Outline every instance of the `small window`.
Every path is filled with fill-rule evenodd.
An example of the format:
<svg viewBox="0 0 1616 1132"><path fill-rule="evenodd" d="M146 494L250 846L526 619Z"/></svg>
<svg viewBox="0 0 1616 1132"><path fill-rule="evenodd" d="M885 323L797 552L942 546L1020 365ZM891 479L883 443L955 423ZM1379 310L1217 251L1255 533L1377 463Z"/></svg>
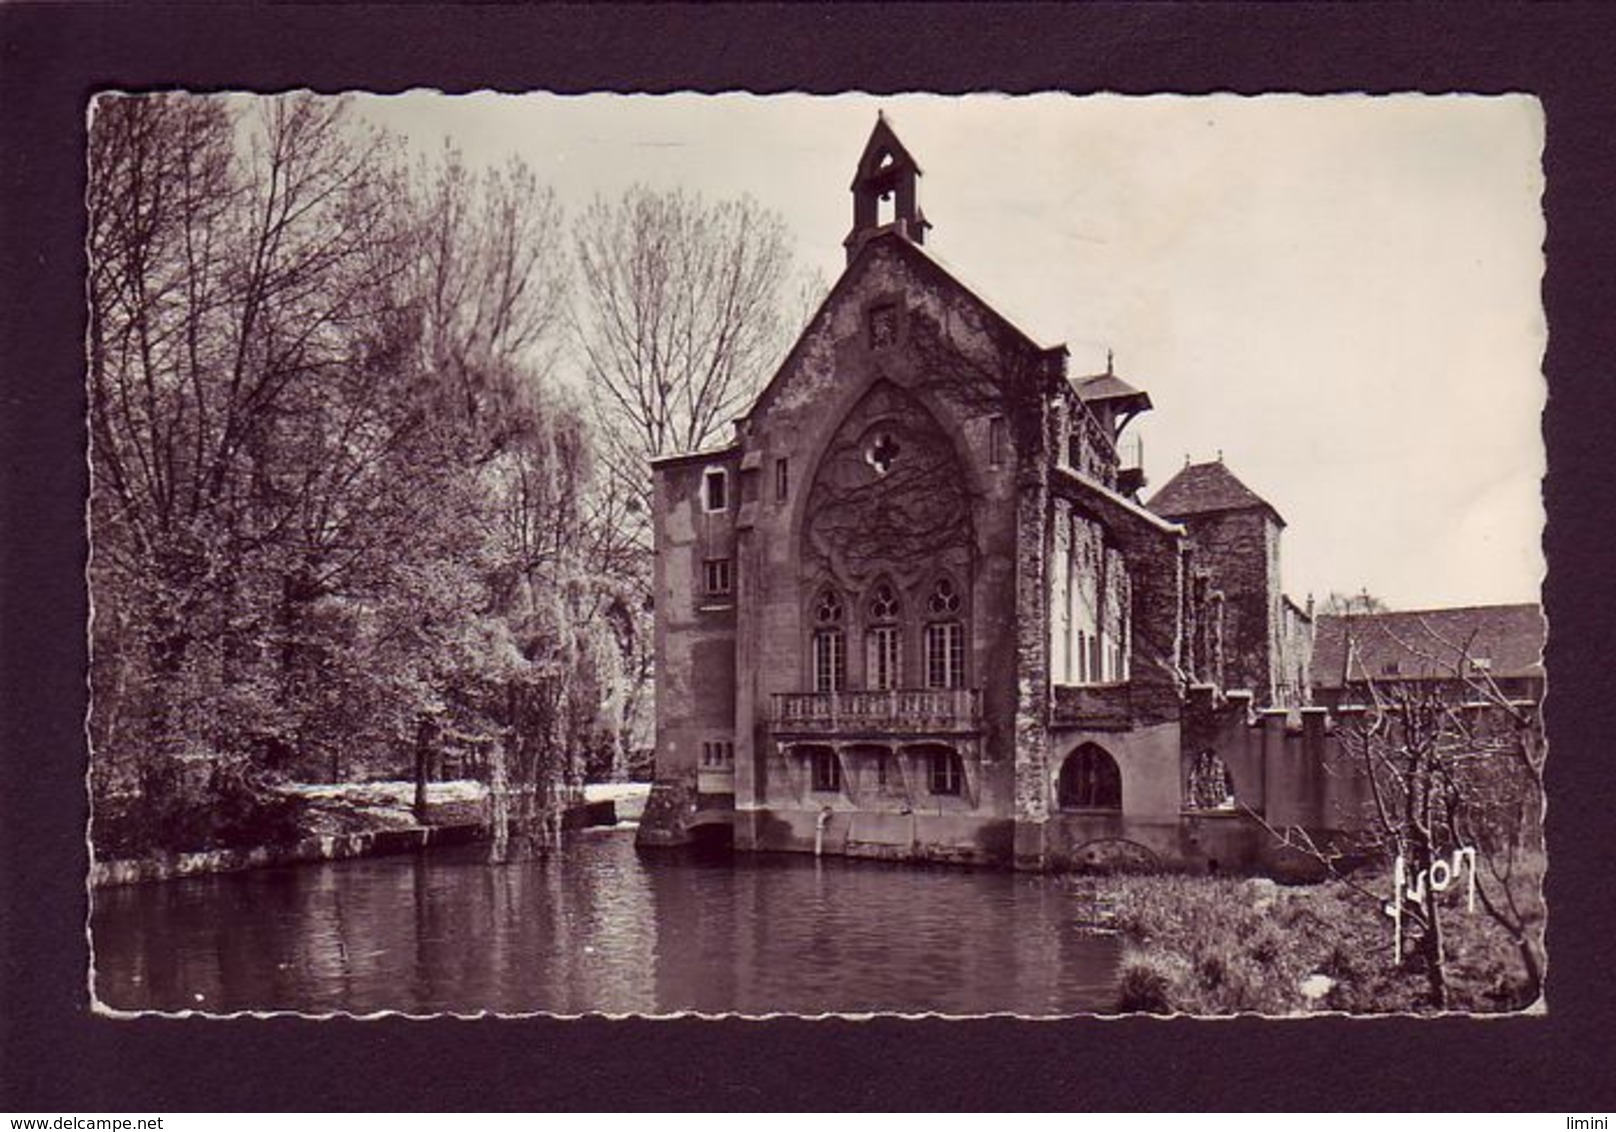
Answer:
<svg viewBox="0 0 1616 1132"><path fill-rule="evenodd" d="M814 792L839 792L841 788L841 778L839 761L834 750L826 748L815 748L812 758L812 788Z"/></svg>
<svg viewBox="0 0 1616 1132"><path fill-rule="evenodd" d="M927 612L931 618L948 619L933 621L925 626L924 651L926 683L927 688L956 688L964 686L964 632L962 622L952 619L959 615L963 606L961 595L950 578L944 576L938 578L927 600Z"/></svg>
<svg viewBox="0 0 1616 1132"><path fill-rule="evenodd" d="M959 622L939 622L928 624L925 631L926 657L926 686L933 689L955 688L964 687L963 640L963 628Z"/></svg>
<svg viewBox="0 0 1616 1132"><path fill-rule="evenodd" d="M733 583L731 562L728 558L706 559L703 564L704 587L707 597L731 596Z"/></svg>
<svg viewBox="0 0 1616 1132"><path fill-rule="evenodd" d="M814 689L816 693L832 693L840 691L846 684L846 660L845 637L840 629L817 630L813 639Z"/></svg>
<svg viewBox="0 0 1616 1132"><path fill-rule="evenodd" d="M703 497L704 507L707 512L720 512L727 509L727 472L723 469L709 469L704 474Z"/></svg>
<svg viewBox="0 0 1616 1132"><path fill-rule="evenodd" d="M898 336L898 311L896 305L890 303L874 307L870 310L869 321L870 345L875 349L890 347L896 343ZM880 198L885 201L887 197Z"/></svg>
<svg viewBox="0 0 1616 1132"><path fill-rule="evenodd" d="M840 625L843 620L844 610L840 595L833 589L827 588L821 592L815 606L814 613L815 623L820 626Z"/></svg>
<svg viewBox="0 0 1616 1132"><path fill-rule="evenodd" d="M787 499L789 492L789 473L788 458L781 457L775 461L775 477L776 499L782 502Z"/></svg>
<svg viewBox="0 0 1616 1132"><path fill-rule="evenodd" d="M1400 663L1396 661L1383 662L1381 670L1383 675L1390 675L1394 676L1400 674Z"/></svg>
<svg viewBox="0 0 1616 1132"><path fill-rule="evenodd" d="M958 754L952 751L933 751L929 759L929 789L933 795L960 795L964 776L962 763Z"/></svg>
<svg viewBox="0 0 1616 1132"><path fill-rule="evenodd" d="M901 657L901 639L899 627L893 625L877 625L867 632L866 681L870 690L889 691L900 687Z"/></svg>
<svg viewBox="0 0 1616 1132"><path fill-rule="evenodd" d="M820 592L813 610L815 628L812 639L814 692L829 693L841 691L846 686L846 642L843 628L844 608L840 595L831 587Z"/></svg>
<svg viewBox="0 0 1616 1132"><path fill-rule="evenodd" d="M994 416L989 419L989 464L994 467L1000 467L1005 463L1007 443L1007 427L1005 419L1001 416Z"/></svg>
<svg viewBox="0 0 1616 1132"><path fill-rule="evenodd" d="M891 584L883 582L875 587L871 594L869 605L869 616L873 622L888 622L897 620L899 609L897 593Z"/></svg>
<svg viewBox="0 0 1616 1132"><path fill-rule="evenodd" d="M960 595L951 579L945 576L938 578L928 599L928 612L934 616L945 616L958 613L962 606Z"/></svg>

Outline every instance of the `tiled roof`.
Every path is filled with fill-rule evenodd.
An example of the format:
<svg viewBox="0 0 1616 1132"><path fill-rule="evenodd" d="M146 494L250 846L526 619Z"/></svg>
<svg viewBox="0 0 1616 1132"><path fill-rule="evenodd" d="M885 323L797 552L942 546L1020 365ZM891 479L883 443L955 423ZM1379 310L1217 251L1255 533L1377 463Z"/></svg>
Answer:
<svg viewBox="0 0 1616 1132"><path fill-rule="evenodd" d="M1272 506L1245 485L1220 461L1186 465L1148 501L1147 507L1158 514L1173 519L1214 512L1260 508L1266 509L1283 525L1283 520Z"/></svg>
<svg viewBox="0 0 1616 1132"><path fill-rule="evenodd" d="M1488 671L1496 678L1541 676L1546 624L1539 604L1520 604L1346 615L1321 615L1316 618L1311 677L1314 688L1340 688L1346 671L1348 637L1353 644L1350 680L1389 679L1451 678L1461 657L1487 662Z"/></svg>
<svg viewBox="0 0 1616 1132"><path fill-rule="evenodd" d="M1114 374L1107 373L1077 379L1076 386L1079 394L1084 401L1094 401L1118 398L1143 396L1142 392Z"/></svg>

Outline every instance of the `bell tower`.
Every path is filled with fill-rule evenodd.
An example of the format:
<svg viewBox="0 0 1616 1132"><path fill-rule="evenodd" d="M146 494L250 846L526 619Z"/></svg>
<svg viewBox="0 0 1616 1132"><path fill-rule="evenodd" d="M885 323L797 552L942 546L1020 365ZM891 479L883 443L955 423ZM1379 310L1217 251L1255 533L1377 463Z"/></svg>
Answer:
<svg viewBox="0 0 1616 1132"><path fill-rule="evenodd" d="M878 112L878 118L857 165L857 171L851 186L853 198L853 226L844 243L849 264L868 239L881 232L894 231L917 244L923 244L929 224L920 209L918 199L918 183L922 170L891 128L883 113Z"/></svg>

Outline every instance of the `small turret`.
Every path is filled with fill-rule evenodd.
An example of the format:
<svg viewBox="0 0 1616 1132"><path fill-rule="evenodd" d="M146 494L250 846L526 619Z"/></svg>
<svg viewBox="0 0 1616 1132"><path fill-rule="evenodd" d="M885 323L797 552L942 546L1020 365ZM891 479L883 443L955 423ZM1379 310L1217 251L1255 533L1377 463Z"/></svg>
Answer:
<svg viewBox="0 0 1616 1132"><path fill-rule="evenodd" d="M923 171L898 138L883 114L878 113L877 121L860 158L851 188L853 199L853 226L844 242L850 263L870 237L884 231L895 231L917 244L924 244L926 230L930 227L919 207L918 183Z"/></svg>
<svg viewBox="0 0 1616 1132"><path fill-rule="evenodd" d="M1292 668L1288 666L1280 564L1280 539L1285 522L1273 506L1238 479L1224 463L1221 451L1216 461L1187 464L1146 503L1150 511L1186 526L1198 561L1208 571L1226 598L1224 608L1225 686L1254 692L1258 706L1282 706Z"/></svg>

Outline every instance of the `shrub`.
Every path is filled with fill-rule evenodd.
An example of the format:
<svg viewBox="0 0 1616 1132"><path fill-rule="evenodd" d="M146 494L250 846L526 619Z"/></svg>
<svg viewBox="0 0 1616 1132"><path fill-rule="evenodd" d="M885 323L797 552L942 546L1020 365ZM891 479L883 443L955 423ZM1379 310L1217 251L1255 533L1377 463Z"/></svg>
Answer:
<svg viewBox="0 0 1616 1132"><path fill-rule="evenodd" d="M302 835L303 802L271 790L226 767L214 766L188 773L147 776L142 793L95 801L92 832L96 858L103 860L132 859L159 853L184 853L291 843Z"/></svg>
<svg viewBox="0 0 1616 1132"><path fill-rule="evenodd" d="M1124 962L1119 975L1118 992L1118 1008L1121 1012L1165 1014L1173 1012L1171 988L1172 980L1160 961L1150 956L1140 956Z"/></svg>

